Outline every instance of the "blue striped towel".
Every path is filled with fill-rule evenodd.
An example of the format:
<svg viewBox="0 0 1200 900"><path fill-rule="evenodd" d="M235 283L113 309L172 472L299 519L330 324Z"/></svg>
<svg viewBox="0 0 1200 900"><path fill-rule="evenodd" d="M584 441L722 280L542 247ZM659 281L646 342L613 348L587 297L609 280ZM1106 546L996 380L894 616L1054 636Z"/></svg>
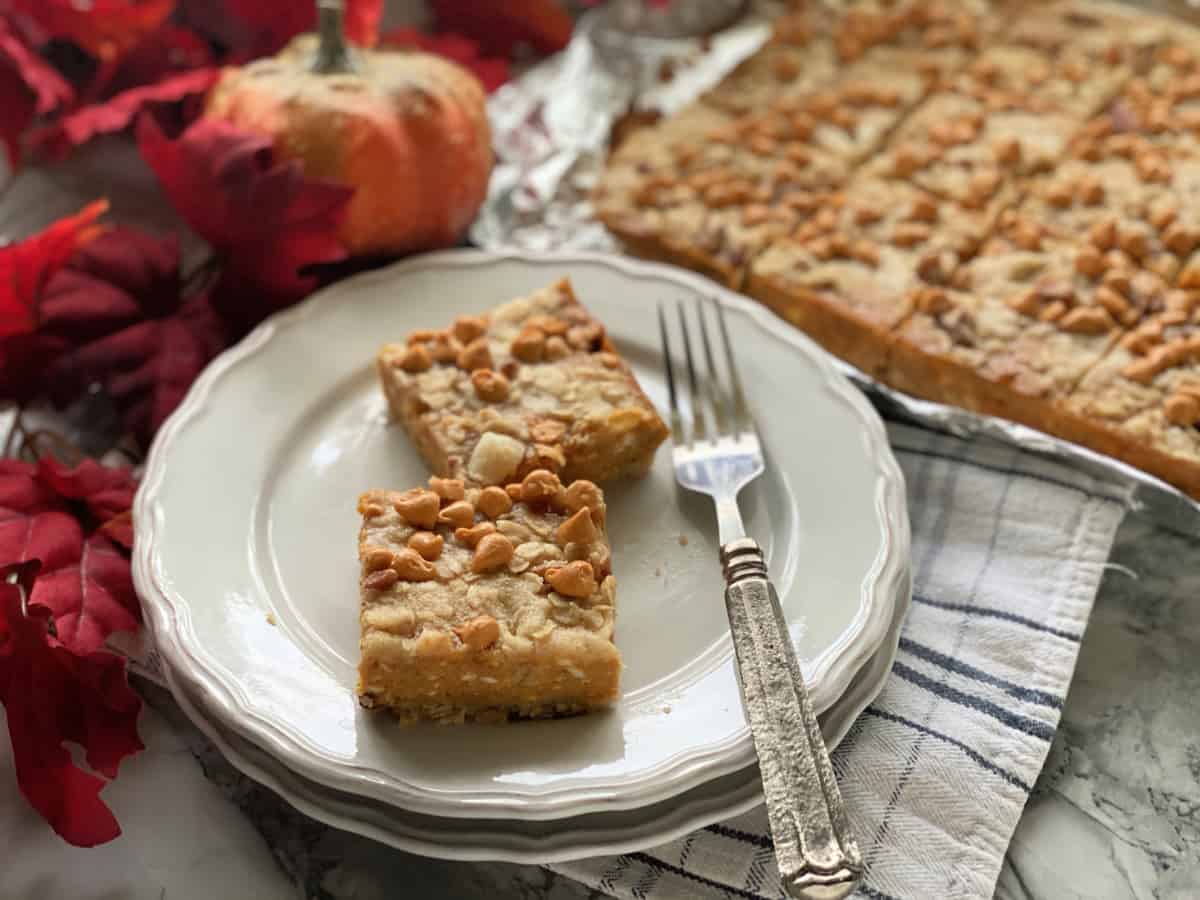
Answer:
<svg viewBox="0 0 1200 900"><path fill-rule="evenodd" d="M1056 463L983 439L968 440L896 423L889 425L891 442L906 475L913 534L914 598L901 634L899 654L886 685L834 754L834 763L867 864L866 881L856 896L876 899L991 898L1009 841L1050 748L1094 598L1125 506L1120 489ZM765 812L759 809L643 852L556 865L552 869L614 896L652 900L672 898L782 898Z"/></svg>

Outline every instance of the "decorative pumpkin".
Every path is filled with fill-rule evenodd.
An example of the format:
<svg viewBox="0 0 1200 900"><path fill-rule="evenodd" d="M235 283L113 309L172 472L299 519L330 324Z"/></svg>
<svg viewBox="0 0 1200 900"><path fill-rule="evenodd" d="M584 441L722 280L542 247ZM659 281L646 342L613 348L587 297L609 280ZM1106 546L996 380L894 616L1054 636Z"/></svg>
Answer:
<svg viewBox="0 0 1200 900"><path fill-rule="evenodd" d="M339 235L350 254L399 253L452 245L458 241L484 202L493 159L483 88L470 72L440 57L412 51L370 51L347 47L343 34L341 1L319 1L319 35L300 35L276 56L226 70L207 100L205 113L271 139L278 155L302 162L306 175L330 179L356 188Z"/></svg>

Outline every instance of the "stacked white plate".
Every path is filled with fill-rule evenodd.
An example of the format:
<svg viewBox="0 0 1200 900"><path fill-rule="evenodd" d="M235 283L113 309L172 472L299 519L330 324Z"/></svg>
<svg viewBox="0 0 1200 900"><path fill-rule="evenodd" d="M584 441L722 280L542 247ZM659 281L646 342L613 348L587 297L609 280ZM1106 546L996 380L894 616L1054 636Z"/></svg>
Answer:
<svg viewBox="0 0 1200 900"><path fill-rule="evenodd" d="M768 471L741 499L749 530L763 545L827 738L835 743L883 685L909 598L909 540L903 481L876 413L812 343L751 302L674 268L597 255L507 256L457 251L425 256L340 283L269 321L210 365L154 443L135 510L135 579L176 698L235 764L315 818L415 852L450 858L547 862L646 847L749 808L761 800L753 744L742 714L724 610L713 514L707 500L677 491L665 447L647 479L606 486L619 608L616 639L626 663L622 698L610 712L570 719L492 726L398 728L389 717L360 710L353 693L357 655L357 494L372 487L404 488L425 483L428 472L400 429L389 423L371 365L378 345L569 277L660 408L666 401L655 306L715 296L722 304L768 455Z"/></svg>

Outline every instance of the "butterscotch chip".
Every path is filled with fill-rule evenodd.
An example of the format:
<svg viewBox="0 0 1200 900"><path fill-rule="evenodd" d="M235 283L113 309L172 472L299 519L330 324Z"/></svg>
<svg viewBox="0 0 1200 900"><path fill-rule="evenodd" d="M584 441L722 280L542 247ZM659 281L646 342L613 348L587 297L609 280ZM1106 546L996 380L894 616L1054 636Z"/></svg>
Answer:
<svg viewBox="0 0 1200 900"><path fill-rule="evenodd" d="M407 372L414 373L426 371L432 366L433 360L425 346L418 343L407 348L395 361L396 366Z"/></svg>
<svg viewBox="0 0 1200 900"><path fill-rule="evenodd" d="M465 485L461 479L442 478L432 475L429 480L429 488L443 501L454 501L463 500L465 496Z"/></svg>
<svg viewBox="0 0 1200 900"><path fill-rule="evenodd" d="M1068 311L1069 307L1062 301L1056 300L1044 306L1037 315L1038 319L1045 322L1054 322L1063 317Z"/></svg>
<svg viewBox="0 0 1200 900"><path fill-rule="evenodd" d="M485 488L481 491L476 504L480 512L489 519L494 519L507 512L512 508L512 500L504 489L494 486Z"/></svg>
<svg viewBox="0 0 1200 900"><path fill-rule="evenodd" d="M460 316L454 320L451 330L454 336L465 345L484 334L487 328L486 321L480 316Z"/></svg>
<svg viewBox="0 0 1200 900"><path fill-rule="evenodd" d="M410 547L406 546L395 551L392 567L401 581L417 582L433 580L437 575L437 569L419 553Z"/></svg>
<svg viewBox="0 0 1200 900"><path fill-rule="evenodd" d="M522 501L529 504L546 503L552 502L559 497L563 490L561 482L553 472L543 469L539 469L528 474L521 483L521 497Z"/></svg>
<svg viewBox="0 0 1200 900"><path fill-rule="evenodd" d="M1108 218L1098 222L1089 229L1088 234L1089 241L1100 250L1105 251L1113 248L1116 244L1118 233L1116 219Z"/></svg>
<svg viewBox="0 0 1200 900"><path fill-rule="evenodd" d="M1060 327L1069 332L1083 334L1099 334L1106 333L1116 326L1110 314L1102 307L1079 307L1069 310L1064 314L1059 322Z"/></svg>
<svg viewBox="0 0 1200 900"><path fill-rule="evenodd" d="M466 546L473 548L486 536L497 532L497 526L491 522L482 522L471 527L460 527L455 529L454 534L455 539Z"/></svg>
<svg viewBox="0 0 1200 900"><path fill-rule="evenodd" d="M913 247L930 239L933 230L926 224L919 222L903 222L896 225L892 234L891 243L898 247Z"/></svg>
<svg viewBox="0 0 1200 900"><path fill-rule="evenodd" d="M1088 206L1095 206L1103 203L1105 196L1105 189L1099 179L1093 176L1084 176L1078 181L1076 188L1079 199Z"/></svg>
<svg viewBox="0 0 1200 900"><path fill-rule="evenodd" d="M585 506L581 508L559 526L556 536L558 544L565 545L571 543L589 544L597 538L599 532L596 527L589 508Z"/></svg>
<svg viewBox="0 0 1200 900"><path fill-rule="evenodd" d="M391 550L380 547L378 548L372 548L362 556L362 564L365 571L372 572L392 567L394 560L394 554Z"/></svg>
<svg viewBox="0 0 1200 900"><path fill-rule="evenodd" d="M1074 265L1077 272L1091 278L1099 277L1105 269L1103 255L1094 246L1083 246L1076 252Z"/></svg>
<svg viewBox="0 0 1200 900"><path fill-rule="evenodd" d="M492 533L483 536L476 545L474 555L471 561L471 571L477 573L493 571L505 565L512 559L515 549L512 541L502 534Z"/></svg>
<svg viewBox="0 0 1200 900"><path fill-rule="evenodd" d="M1016 138L1008 138L997 142L994 146L994 154L996 161L1005 166L1015 166L1020 162L1022 154L1020 141Z"/></svg>
<svg viewBox="0 0 1200 900"><path fill-rule="evenodd" d="M454 632L465 645L473 650L484 650L495 645L500 638L501 632L500 626L496 619L491 616L481 616L470 620L460 626L453 628Z"/></svg>
<svg viewBox="0 0 1200 900"><path fill-rule="evenodd" d="M450 525L455 528L467 528L474 522L475 510L474 505L464 499L450 504L441 510L438 516L438 523Z"/></svg>
<svg viewBox="0 0 1200 900"><path fill-rule="evenodd" d="M1192 264L1188 264L1181 272L1177 281L1178 286L1185 289L1193 289L1200 288L1200 265Z"/></svg>
<svg viewBox="0 0 1200 900"><path fill-rule="evenodd" d="M510 382L504 375L487 368L482 368L472 372L471 381L477 396L482 400L489 403L502 401L508 397L510 390Z"/></svg>
<svg viewBox="0 0 1200 900"><path fill-rule="evenodd" d="M464 346L456 359L457 366L467 372L484 369L491 369L494 365L486 339L481 337Z"/></svg>
<svg viewBox="0 0 1200 900"><path fill-rule="evenodd" d="M416 488L394 496L391 503L395 509L406 522L427 529L432 528L436 523L441 504L440 498L433 491Z"/></svg>
<svg viewBox="0 0 1200 900"><path fill-rule="evenodd" d="M1176 394L1167 398L1164 404L1164 412L1168 420L1174 424L1184 426L1192 426L1200 422L1200 399L1193 395L1185 394Z"/></svg>
<svg viewBox="0 0 1200 900"><path fill-rule="evenodd" d="M546 579L556 592L564 596L580 599L589 597L595 592L597 585L594 569L588 561L582 560L576 560L564 566L549 570L546 575Z"/></svg>
<svg viewBox="0 0 1200 900"><path fill-rule="evenodd" d="M541 361L545 350L546 334L536 327L526 327L515 337L511 345L511 352L515 358L527 363L535 363Z"/></svg>
<svg viewBox="0 0 1200 900"><path fill-rule="evenodd" d="M416 532L407 540L407 546L415 551L423 558L429 561L434 561L441 555L445 539L440 535L429 532Z"/></svg>

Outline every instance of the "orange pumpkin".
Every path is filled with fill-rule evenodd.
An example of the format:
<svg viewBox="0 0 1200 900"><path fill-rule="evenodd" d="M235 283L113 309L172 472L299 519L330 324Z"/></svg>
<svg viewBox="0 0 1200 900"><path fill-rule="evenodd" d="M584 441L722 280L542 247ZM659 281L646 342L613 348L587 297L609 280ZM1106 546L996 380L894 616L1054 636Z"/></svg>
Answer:
<svg viewBox="0 0 1200 900"><path fill-rule="evenodd" d="M442 58L413 51L372 51L347 48L343 38L341 2L320 1L319 34L298 36L276 56L226 70L208 98L205 113L271 139L278 155L302 161L306 175L331 179L357 188L339 234L350 254L400 253L453 245L460 239L484 200L493 161L484 90L472 73Z"/></svg>

